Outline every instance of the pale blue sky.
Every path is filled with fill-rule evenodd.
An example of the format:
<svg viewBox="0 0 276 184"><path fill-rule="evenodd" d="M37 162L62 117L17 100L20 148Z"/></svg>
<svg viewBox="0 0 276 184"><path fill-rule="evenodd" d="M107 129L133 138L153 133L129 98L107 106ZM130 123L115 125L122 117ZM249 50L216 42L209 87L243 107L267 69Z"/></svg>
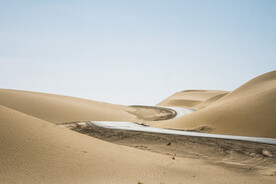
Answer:
<svg viewBox="0 0 276 184"><path fill-rule="evenodd" d="M176 92L188 89L207 89L232 90L254 77L276 69L276 0L270 0L178 0L132 0L118 1L92 0L41 0L37 1L33 0L0 0L0 88L18 89L67 95L120 104L155 104Z"/></svg>

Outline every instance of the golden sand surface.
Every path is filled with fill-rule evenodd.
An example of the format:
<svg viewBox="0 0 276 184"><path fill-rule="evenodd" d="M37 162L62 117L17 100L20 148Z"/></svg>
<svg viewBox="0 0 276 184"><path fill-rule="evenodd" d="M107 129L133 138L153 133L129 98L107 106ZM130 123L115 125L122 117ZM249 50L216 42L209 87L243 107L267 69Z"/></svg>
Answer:
<svg viewBox="0 0 276 184"><path fill-rule="evenodd" d="M231 92L224 94L224 92L208 91L200 91L197 96L197 92L183 92L177 93L160 103L162 105L170 105L171 101L177 101L179 98L179 104L182 99L187 99L189 98L194 101L202 101L196 107L194 103L190 104L183 103L182 106L193 108L201 106L198 111L179 118L160 122L153 122L150 124L156 127L189 130L197 130L201 127L208 127L208 132L220 134L235 135L261 137L276 138L276 70L257 77L253 79ZM205 101L213 101L209 105ZM201 104L205 104L206 106L202 108Z"/></svg>

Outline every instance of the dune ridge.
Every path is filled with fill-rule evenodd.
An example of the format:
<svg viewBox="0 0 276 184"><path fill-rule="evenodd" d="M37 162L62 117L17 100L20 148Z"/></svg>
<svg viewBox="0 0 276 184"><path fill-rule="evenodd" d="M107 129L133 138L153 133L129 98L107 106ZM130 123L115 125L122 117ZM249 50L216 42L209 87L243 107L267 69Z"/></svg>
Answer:
<svg viewBox="0 0 276 184"><path fill-rule="evenodd" d="M43 120L48 121L54 123L60 123L74 121L87 121L91 120L118 121L137 121L137 117L126 111L135 111L131 107L100 102L78 98L66 96L43 93L24 91L16 90L0 89L0 104L9 108L25 113Z"/></svg>
<svg viewBox="0 0 276 184"><path fill-rule="evenodd" d="M177 92L161 102L156 105L159 106L166 106L181 107L185 107L195 109L197 110L202 109L206 107L224 96L229 93L228 91L212 90L184 90L186 91Z"/></svg>
<svg viewBox="0 0 276 184"><path fill-rule="evenodd" d="M210 128L212 133L247 136L260 137L276 138L276 115L275 111L276 107L276 70L257 77L244 84L235 90L216 99L216 96L212 96L216 100L211 100L212 103L196 112L187 115L173 120L169 120L161 122L151 123L156 127L191 130L206 126Z"/></svg>

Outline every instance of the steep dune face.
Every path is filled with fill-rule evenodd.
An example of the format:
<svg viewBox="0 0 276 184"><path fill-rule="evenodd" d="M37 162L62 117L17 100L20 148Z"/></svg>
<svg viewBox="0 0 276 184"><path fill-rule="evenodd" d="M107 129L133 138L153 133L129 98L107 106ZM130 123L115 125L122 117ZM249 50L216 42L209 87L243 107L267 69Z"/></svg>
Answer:
<svg viewBox="0 0 276 184"><path fill-rule="evenodd" d="M255 78L230 93L219 99L207 107L196 112L177 119L155 124L158 127L162 127L180 129L197 129L200 127L210 127L212 133L225 134L249 136L276 138L276 96L276 71L274 71Z"/></svg>
<svg viewBox="0 0 276 184"><path fill-rule="evenodd" d="M119 121L132 121L137 120L135 116L126 111L134 111L131 107L116 105L89 100L65 96L41 93L13 90L0 89L0 104L9 108L25 113L43 120L49 121L55 123L74 121L104 120Z"/></svg>
<svg viewBox="0 0 276 184"><path fill-rule="evenodd" d="M219 99L229 93L227 92L229 91L209 90L185 90L187 91L178 92L174 94L158 104L156 105L163 106L186 107L198 110L204 108L213 103Z"/></svg>

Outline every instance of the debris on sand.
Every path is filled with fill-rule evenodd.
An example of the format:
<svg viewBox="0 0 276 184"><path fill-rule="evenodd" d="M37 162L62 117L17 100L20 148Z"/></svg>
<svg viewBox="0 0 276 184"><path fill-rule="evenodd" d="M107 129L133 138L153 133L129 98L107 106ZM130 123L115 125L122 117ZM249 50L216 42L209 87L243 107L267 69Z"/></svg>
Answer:
<svg viewBox="0 0 276 184"><path fill-rule="evenodd" d="M175 160L175 158L176 154L175 153L172 159Z"/></svg>
<svg viewBox="0 0 276 184"><path fill-rule="evenodd" d="M272 157L273 156L270 151L263 149L262 151L262 155L266 157Z"/></svg>

